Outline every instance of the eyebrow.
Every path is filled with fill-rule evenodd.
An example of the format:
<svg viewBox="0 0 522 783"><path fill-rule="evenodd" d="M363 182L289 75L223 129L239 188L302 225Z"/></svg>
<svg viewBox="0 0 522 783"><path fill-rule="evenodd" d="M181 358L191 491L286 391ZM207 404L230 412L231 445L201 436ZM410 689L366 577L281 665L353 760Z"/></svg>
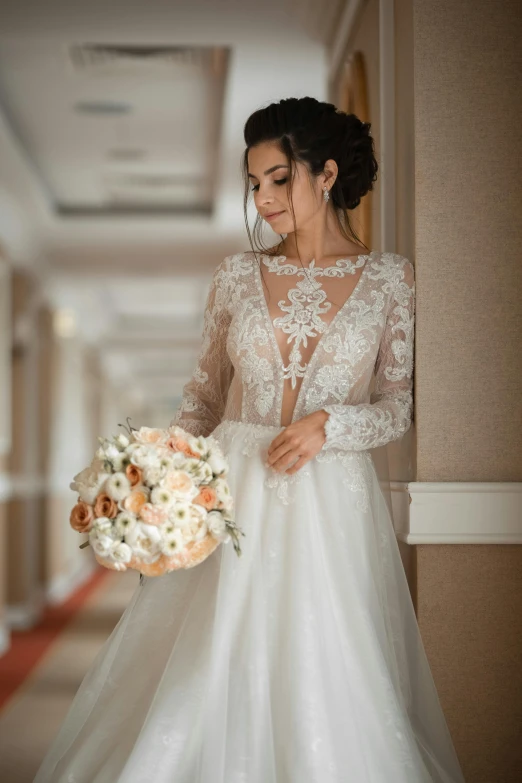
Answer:
<svg viewBox="0 0 522 783"><path fill-rule="evenodd" d="M288 166L283 164L278 164L266 170L264 173L265 176L280 168L288 168ZM256 176L250 173L248 173L248 177L258 178Z"/></svg>

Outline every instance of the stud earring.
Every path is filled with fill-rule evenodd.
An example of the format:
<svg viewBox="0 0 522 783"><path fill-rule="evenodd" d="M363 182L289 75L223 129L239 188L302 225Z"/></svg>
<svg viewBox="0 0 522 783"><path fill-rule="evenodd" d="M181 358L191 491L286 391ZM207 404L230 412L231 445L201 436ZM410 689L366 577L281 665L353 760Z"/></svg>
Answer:
<svg viewBox="0 0 522 783"><path fill-rule="evenodd" d="M324 193L324 201L327 202L328 202L329 198L330 198L328 188L327 190L326 185L323 189Z"/></svg>

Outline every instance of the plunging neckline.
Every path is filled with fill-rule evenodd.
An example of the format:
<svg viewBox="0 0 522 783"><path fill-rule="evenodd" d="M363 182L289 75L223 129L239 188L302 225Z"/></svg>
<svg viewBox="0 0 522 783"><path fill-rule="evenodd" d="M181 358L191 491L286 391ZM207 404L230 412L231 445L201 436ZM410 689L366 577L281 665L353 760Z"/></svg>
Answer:
<svg viewBox="0 0 522 783"><path fill-rule="evenodd" d="M351 303L362 284L369 262L375 251L371 250L369 254L359 254L353 263L357 263L362 258L366 258L359 279L354 288L320 335L307 363L293 408L290 424L294 422L295 414L301 401L301 397L306 386L313 361L322 342L332 330L334 324ZM279 346L263 289L263 284L260 264L255 262L257 287L264 319L268 324L268 331L272 345L275 351L275 356L279 358L279 367L284 368L284 360ZM284 379L282 380L279 404L279 427L289 426L281 424L282 406L284 394ZM286 256L279 256L273 257L263 253L259 255L269 258L286 258ZM352 260L348 258L339 258L333 266L336 267L337 261Z"/></svg>

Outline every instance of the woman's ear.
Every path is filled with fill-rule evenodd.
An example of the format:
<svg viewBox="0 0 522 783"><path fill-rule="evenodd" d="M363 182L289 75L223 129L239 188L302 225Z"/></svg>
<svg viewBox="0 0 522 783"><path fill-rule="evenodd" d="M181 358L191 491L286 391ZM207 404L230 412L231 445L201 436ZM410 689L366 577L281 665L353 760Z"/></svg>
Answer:
<svg viewBox="0 0 522 783"><path fill-rule="evenodd" d="M321 174L321 190L325 185L329 191L332 187L337 177L338 171L338 166L335 160L329 158L325 163L322 176Z"/></svg>

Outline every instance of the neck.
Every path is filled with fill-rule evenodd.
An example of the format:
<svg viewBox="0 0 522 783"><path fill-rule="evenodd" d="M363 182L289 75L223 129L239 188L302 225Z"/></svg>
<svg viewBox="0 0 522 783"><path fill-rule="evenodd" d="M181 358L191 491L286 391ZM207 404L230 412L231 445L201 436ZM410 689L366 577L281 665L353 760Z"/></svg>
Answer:
<svg viewBox="0 0 522 783"><path fill-rule="evenodd" d="M281 244L278 252L290 259L301 260L305 263L309 263L313 259L319 266L322 262L359 255L368 252L366 248L354 241L347 240L341 233L335 216L330 207L318 211L315 216L296 232L289 233Z"/></svg>

